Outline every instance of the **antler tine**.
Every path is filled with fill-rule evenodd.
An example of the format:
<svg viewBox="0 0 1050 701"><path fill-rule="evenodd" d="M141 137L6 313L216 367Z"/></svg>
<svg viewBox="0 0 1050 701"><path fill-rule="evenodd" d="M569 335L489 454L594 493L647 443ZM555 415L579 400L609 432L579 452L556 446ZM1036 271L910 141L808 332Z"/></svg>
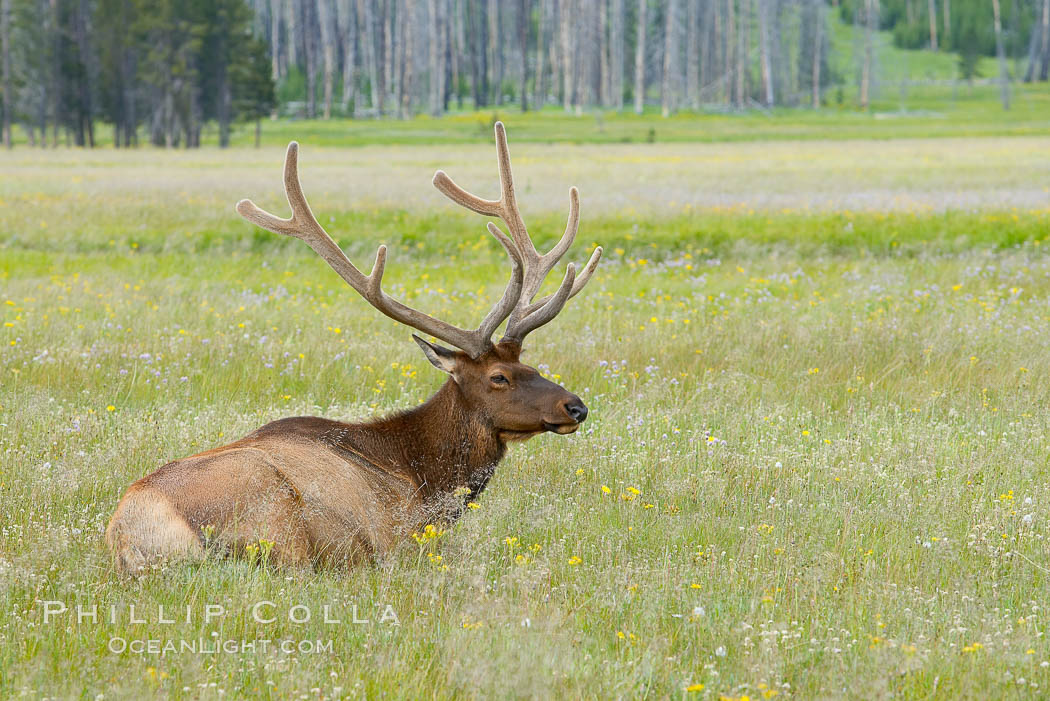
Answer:
<svg viewBox="0 0 1050 701"><path fill-rule="evenodd" d="M368 299L369 295L381 280L385 266L386 246L379 246L372 272L368 277L362 274L349 260L343 252L316 220L304 195L298 175L298 143L292 140L287 149L283 175L286 197L291 209L291 217L283 219L261 209L248 199L241 200L236 207L239 214L252 223L271 232L302 239L335 270L353 288Z"/></svg>
<svg viewBox="0 0 1050 701"><path fill-rule="evenodd" d="M294 141L289 144L284 167L284 182L286 194L292 213L291 218L283 219L261 209L248 199L241 200L236 207L239 214L251 223L275 233L302 239L337 272L349 285L378 310L390 318L458 347L473 357L477 357L491 346L491 334L509 314L520 297L523 278L522 261L513 243L498 229L492 232L508 252L512 262L512 275L502 298L484 319L478 329L471 331L465 330L425 314L392 298L382 290L381 284L386 262L387 246L379 245L370 275L365 276L355 267L315 218L303 193L298 174L298 144Z"/></svg>
<svg viewBox="0 0 1050 701"><path fill-rule="evenodd" d="M596 247L587 263L581 271L575 277L575 281L567 298L570 299L578 294L588 282L596 269L603 253L603 247ZM526 318L538 309L546 304L554 295L550 294L524 307L522 314Z"/></svg>
<svg viewBox="0 0 1050 701"><path fill-rule="evenodd" d="M552 259L556 262L568 251L575 239L578 231L579 223L579 191L575 186L571 186L569 191L570 201L570 207L564 234L557 244L546 254L542 257Z"/></svg>
<svg viewBox="0 0 1050 701"><path fill-rule="evenodd" d="M523 278L523 268L521 256L511 240L494 224L490 222L487 227L489 231L503 246L511 260L512 270L511 280L506 288L502 298L483 320L478 329L479 335L485 339L490 339L497 327L510 315L521 297Z"/></svg>
<svg viewBox="0 0 1050 701"><path fill-rule="evenodd" d="M514 188L513 176L505 127L502 122L497 121L494 128L497 148L497 158L501 187L502 216L527 263L529 257L536 256L536 250L517 206Z"/></svg>
<svg viewBox="0 0 1050 701"><path fill-rule="evenodd" d="M557 244L545 254L540 255L532 248L533 254L531 258L534 265L526 267L521 304L513 312L508 323L508 330L515 328L522 319L529 313L532 300L535 296L546 277L575 240L579 223L579 196L577 188L570 187L570 207L565 232ZM545 304L549 297L542 302Z"/></svg>
<svg viewBox="0 0 1050 701"><path fill-rule="evenodd" d="M552 320L560 313L571 294L576 277L574 263L569 263L566 268L566 273L557 291L546 299L543 304L530 314L524 316L512 325L509 323L502 340L515 342L520 344L530 332ZM516 311L521 309L520 304Z"/></svg>
<svg viewBox="0 0 1050 701"><path fill-rule="evenodd" d="M500 201L486 200L469 193L454 183L444 171L437 170L432 181L435 187L457 204L480 214L491 216L502 216L502 211Z"/></svg>
<svg viewBox="0 0 1050 701"><path fill-rule="evenodd" d="M505 129L503 122L496 122L495 128L497 147L497 157L501 188L501 196L499 200L487 200L468 192L458 185L442 170L436 171L433 182L436 188L457 204L480 214L499 217L506 223L511 237L523 255L527 276L529 265L529 258L538 256L529 236L516 204L512 171Z"/></svg>
<svg viewBox="0 0 1050 701"><path fill-rule="evenodd" d="M521 257L524 270L520 298L510 314L504 339L520 342L529 332L554 318L567 300L578 293L586 284L595 271L603 250L598 246L579 276L575 275L575 265L570 265L558 290L536 302L532 301L546 277L571 246L578 232L579 218L579 194L576 187L570 188L570 207L565 232L557 244L544 254L539 254L528 232L516 203L512 170L505 128L501 121L494 126L501 191L500 200L487 200L468 192L458 185L443 171L436 171L433 182L436 188L459 205L484 215L500 217L505 223ZM499 231L490 223L490 231Z"/></svg>
<svg viewBox="0 0 1050 701"><path fill-rule="evenodd" d="M289 219L281 219L259 208L250 199L244 199L237 203L236 209L241 216L260 227L274 232L301 238L304 234L298 230L299 216L305 211L307 217L315 226L319 226L313 216L302 192L297 170L298 143L292 140L287 148L283 173L286 196L293 214Z"/></svg>

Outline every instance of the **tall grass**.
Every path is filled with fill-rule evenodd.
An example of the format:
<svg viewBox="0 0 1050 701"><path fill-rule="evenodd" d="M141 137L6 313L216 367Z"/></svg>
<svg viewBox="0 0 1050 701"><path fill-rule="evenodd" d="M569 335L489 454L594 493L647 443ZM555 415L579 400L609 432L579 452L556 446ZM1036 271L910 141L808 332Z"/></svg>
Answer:
<svg viewBox="0 0 1050 701"><path fill-rule="evenodd" d="M611 210L585 220L577 257L595 240L610 253L588 288L557 320L530 337L525 358L584 398L592 415L573 437L544 436L513 448L479 502L453 529L421 545L410 541L377 565L348 572L277 570L218 559L128 582L113 574L100 536L125 485L165 462L231 440L274 418L304 413L354 420L415 405L441 383L400 327L376 314L303 247L276 242L210 209L214 195L179 174L176 160L139 179L115 166L43 166L18 182L4 181L0 261L0 696L225 698L490 697L512 696L729 698L1039 697L1050 685L1050 647L1045 636L1050 490L1047 467L1050 277L1044 208L1011 211L791 212L734 208L640 214ZM506 265L480 237L481 223L420 202L357 211L333 181L314 207L360 261L387 234L396 244L387 272L390 291L454 322L475 321L505 279ZM292 650L168 654L117 652L121 640L198 641L291 640ZM540 200L535 228L557 232L559 201ZM76 619L75 604L98 606L98 621ZM44 618L45 602L62 602L72 611ZM277 166L256 177L272 190ZM130 187L145 193L136 218ZM257 197L253 181L236 190Z"/></svg>

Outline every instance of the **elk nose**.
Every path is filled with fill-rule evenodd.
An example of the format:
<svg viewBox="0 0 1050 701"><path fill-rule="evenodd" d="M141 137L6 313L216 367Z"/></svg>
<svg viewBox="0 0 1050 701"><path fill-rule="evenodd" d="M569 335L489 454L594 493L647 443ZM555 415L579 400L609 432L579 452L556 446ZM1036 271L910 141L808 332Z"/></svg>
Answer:
<svg viewBox="0 0 1050 701"><path fill-rule="evenodd" d="M565 411L572 419L578 423L582 423L586 418L588 414L588 408L578 399L568 402L565 407Z"/></svg>

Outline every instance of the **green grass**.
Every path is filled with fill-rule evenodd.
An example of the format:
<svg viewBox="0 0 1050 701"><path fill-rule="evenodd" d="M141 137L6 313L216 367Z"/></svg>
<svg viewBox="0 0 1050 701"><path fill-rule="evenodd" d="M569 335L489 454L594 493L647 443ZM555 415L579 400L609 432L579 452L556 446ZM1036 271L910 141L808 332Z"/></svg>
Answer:
<svg viewBox="0 0 1050 701"><path fill-rule="evenodd" d="M424 549L409 541L381 563L346 573L272 570L219 559L129 582L113 574L101 537L126 484L172 459L224 443L282 415L311 414L354 420L415 405L441 383L402 328L375 313L299 243L256 233L231 215L230 204L244 194L280 211L278 149L252 154L63 154L0 164L0 674L0 697L214 698L507 697L764 698L1030 698L1045 695L1050 679L1046 605L1049 517L1050 269L1046 191L1024 189L1045 173L1045 139L973 140L974 164L947 140L848 146L822 141L761 153L743 147L691 147L677 163L653 146L620 147L623 166L612 167L591 150L515 148L522 206L538 237L549 241L563 226L565 186L578 181L585 196L577 261L594 241L607 245L607 262L558 320L528 338L526 358L582 396L593 413L574 437L543 436L512 449L474 511ZM380 241L392 242L388 290L454 322L474 322L503 282L507 266L482 236L484 218L456 214L428 190L435 163L480 193L494 182L491 148L311 150L303 137L302 175L315 210L362 266ZM112 639L320 641L331 653L112 654ZM702 201L686 211L674 184L685 172L691 188L775 194L782 198L739 204ZM44 624L43 601L99 606L98 624L68 614ZM915 153L856 166L851 155L895 152ZM258 624L250 608L271 600L277 621ZM389 177L402 182L397 202L380 199ZM782 202L809 200L821 190L823 206L785 208ZM893 184L920 199L894 207ZM995 207L978 189L1024 206ZM218 604L228 612L208 623L205 607ZM388 604L401 625L378 622Z"/></svg>
<svg viewBox="0 0 1050 701"><path fill-rule="evenodd" d="M392 145L485 144L491 141L492 124L497 118L514 124L515 143L560 144L598 144L765 143L789 140L829 140L1017 136L1050 135L1050 94L1045 85L1013 85L1011 110L1002 111L997 85L930 85L906 87L884 85L874 93L870 110L859 110L854 88L847 86L841 93L833 88L825 97L826 105L820 110L785 108L729 114L716 107L700 112L682 111L668 118L660 117L658 107L649 107L642 116L631 112L589 111L579 117L554 107L522 114L515 106L488 109L482 112L454 111L438 119L423 115L407 120L304 120L284 118L262 121L262 145L283 146L292 139L328 147ZM255 143L254 124L239 124L233 129L232 146L247 149ZM207 125L201 137L206 147L214 147L218 142L216 125ZM111 147L111 130L100 123L96 140L100 147ZM15 129L15 143L24 147L24 133Z"/></svg>
<svg viewBox="0 0 1050 701"><path fill-rule="evenodd" d="M538 241L551 241L563 230L569 184L580 186L583 244L604 243L610 251L620 248L653 258L683 242L724 255L739 243L790 244L801 250L855 250L935 240L965 248L976 243L1015 242L1040 235L1050 201L1050 137L705 144L549 145L517 142L517 119L508 122L523 210ZM115 252L180 252L294 250L293 244L252 229L235 214L233 204L246 196L277 212L287 212L280 180L283 148L268 148L257 151L160 153L152 151L16 151L0 164L0 245L11 249L109 254ZM482 220L453 206L429 183L435 170L444 169L464 186L490 197L496 191L491 143L461 146L324 148L306 134L302 139L300 173L308 198L337 238L358 259L372 255L378 242L422 248L430 256L480 242L491 248Z"/></svg>
<svg viewBox="0 0 1050 701"><path fill-rule="evenodd" d="M739 114L681 112L664 120L655 110L639 116L632 113L590 112L576 117L554 107L522 115L515 107L453 114L438 119L422 116L406 121L371 122L358 120L310 121L285 119L263 123L263 144L280 145L294 139L329 146L358 146L380 144L487 143L491 138L491 124L496 118L514 122L517 142L560 143L603 143L760 142L784 140L864 139L1044 135L1050 131L1050 93L1044 86L1014 85L1012 109L1004 113L999 102L999 88L993 85L957 86L884 87L875 94L870 111L858 110L853 89L844 90L841 104L834 89L826 98L828 105L819 111L783 108ZM234 145L249 146L254 142L254 129L245 127L235 132Z"/></svg>

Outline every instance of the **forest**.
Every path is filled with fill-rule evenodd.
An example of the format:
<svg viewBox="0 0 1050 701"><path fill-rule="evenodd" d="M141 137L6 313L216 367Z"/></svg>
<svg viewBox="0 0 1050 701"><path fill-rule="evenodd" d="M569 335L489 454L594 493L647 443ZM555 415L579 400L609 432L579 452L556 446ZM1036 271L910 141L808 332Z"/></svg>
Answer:
<svg viewBox="0 0 1050 701"><path fill-rule="evenodd" d="M524 111L553 106L578 115L586 110L659 110L665 117L680 110L738 111L779 107L820 108L842 84L857 85L857 107L865 109L880 78L873 48L875 32L891 32L895 46L956 54L958 79L999 81L1005 108L1011 81L1047 81L1050 64L1050 0L807 0L0 0L0 82L3 140L10 147L14 128L23 130L27 144L95 146L97 128L112 128L114 146L199 147L204 125L217 125L219 146L228 146L234 124L255 122L257 135L263 118L393 118L510 106ZM847 61L831 61L833 33L845 25L855 38ZM996 75L981 75L978 62L985 56L997 57Z"/></svg>

